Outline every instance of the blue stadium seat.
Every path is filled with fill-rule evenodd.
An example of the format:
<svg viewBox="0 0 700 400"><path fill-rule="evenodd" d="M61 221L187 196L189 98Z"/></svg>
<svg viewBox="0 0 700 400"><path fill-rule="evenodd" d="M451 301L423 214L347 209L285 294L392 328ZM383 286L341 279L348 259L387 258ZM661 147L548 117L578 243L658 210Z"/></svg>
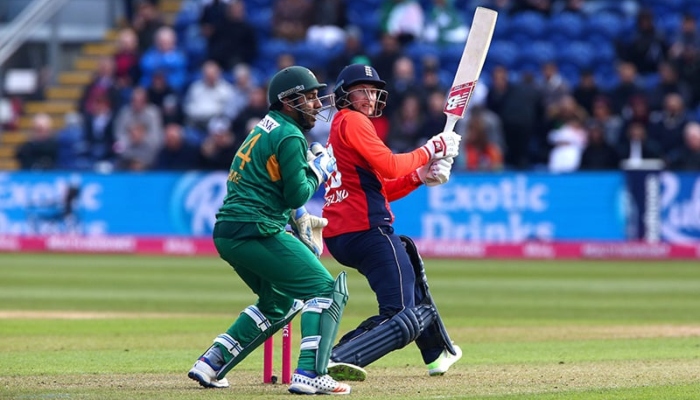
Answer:
<svg viewBox="0 0 700 400"><path fill-rule="evenodd" d="M625 26L624 18L620 15L610 12L603 12L591 16L587 21L585 28L585 35L589 36L592 35L602 35L611 40L617 39L624 32Z"/></svg>
<svg viewBox="0 0 700 400"><path fill-rule="evenodd" d="M519 69L538 70L543 63L556 60L557 52L556 48L551 42L542 40L538 41L534 41L520 47L518 62L519 66Z"/></svg>
<svg viewBox="0 0 700 400"><path fill-rule="evenodd" d="M562 12L551 16L548 22L546 31L548 35L561 35L571 40L579 40L582 38L584 31L584 26L585 20L581 15L569 12Z"/></svg>
<svg viewBox="0 0 700 400"><path fill-rule="evenodd" d="M507 14L503 14L498 16L496 25L494 31L493 40L499 40L508 39L510 34L512 33L511 28L510 18Z"/></svg>
<svg viewBox="0 0 700 400"><path fill-rule="evenodd" d="M265 40L269 39L272 35L272 8L260 8L262 9L247 10L247 20L251 25L255 27L255 31L258 36L259 40Z"/></svg>
<svg viewBox="0 0 700 400"><path fill-rule="evenodd" d="M679 13L669 13L655 18L655 25L658 30L663 33L663 34L667 40L672 40L680 31L681 24L682 20L682 15Z"/></svg>
<svg viewBox="0 0 700 400"><path fill-rule="evenodd" d="M423 58L428 57L434 57L439 60L441 60L441 54L440 49L436 46L432 44L425 43L419 42L413 42L404 47L404 54L413 60L417 68L422 64ZM459 56L461 56L461 49L457 56L459 61ZM464 46L461 45L463 50Z"/></svg>
<svg viewBox="0 0 700 400"><path fill-rule="evenodd" d="M509 69L513 69L515 67L519 57L519 49L517 45L510 41L501 40L492 42L487 56L486 61L494 65L502 65Z"/></svg>
<svg viewBox="0 0 700 400"><path fill-rule="evenodd" d="M589 69L593 64L595 57L593 48L589 43L582 41L574 41L565 46L557 47L557 62L560 64L567 64L574 65L578 70Z"/></svg>
<svg viewBox="0 0 700 400"><path fill-rule="evenodd" d="M542 14L531 11L526 11L513 15L510 21L510 28L511 32L516 32L522 35L526 36L532 40L537 40L542 38L545 33L547 22L546 18Z"/></svg>

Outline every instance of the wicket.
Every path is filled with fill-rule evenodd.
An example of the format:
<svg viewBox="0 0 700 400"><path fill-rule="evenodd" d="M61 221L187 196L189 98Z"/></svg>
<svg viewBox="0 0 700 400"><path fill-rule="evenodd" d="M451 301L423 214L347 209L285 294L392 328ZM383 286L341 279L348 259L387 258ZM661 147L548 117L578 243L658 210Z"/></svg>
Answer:
<svg viewBox="0 0 700 400"><path fill-rule="evenodd" d="M291 322L283 326L282 333L282 383L287 384L291 383L292 368L291 367L292 326ZM274 353L274 336L272 336L264 342L264 355L263 378L263 383L277 383L277 376L273 375Z"/></svg>

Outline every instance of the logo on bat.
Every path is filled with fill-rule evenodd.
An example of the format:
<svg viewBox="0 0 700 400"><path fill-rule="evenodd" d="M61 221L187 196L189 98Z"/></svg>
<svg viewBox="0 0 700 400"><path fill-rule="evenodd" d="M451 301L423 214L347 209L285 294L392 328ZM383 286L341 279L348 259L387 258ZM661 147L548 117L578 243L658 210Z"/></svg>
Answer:
<svg viewBox="0 0 700 400"><path fill-rule="evenodd" d="M451 89L444 108L444 112L462 117L477 81L473 81L461 85L455 86Z"/></svg>

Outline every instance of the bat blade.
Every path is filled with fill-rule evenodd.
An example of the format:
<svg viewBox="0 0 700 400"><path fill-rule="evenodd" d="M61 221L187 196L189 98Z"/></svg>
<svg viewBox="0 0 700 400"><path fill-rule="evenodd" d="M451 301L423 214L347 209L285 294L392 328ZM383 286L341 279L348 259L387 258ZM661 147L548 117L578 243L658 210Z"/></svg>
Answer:
<svg viewBox="0 0 700 400"><path fill-rule="evenodd" d="M472 93L480 76L488 51L494 31L498 12L482 7L477 7L473 21L455 77L443 110L447 117L445 131L451 131L458 120L464 117Z"/></svg>

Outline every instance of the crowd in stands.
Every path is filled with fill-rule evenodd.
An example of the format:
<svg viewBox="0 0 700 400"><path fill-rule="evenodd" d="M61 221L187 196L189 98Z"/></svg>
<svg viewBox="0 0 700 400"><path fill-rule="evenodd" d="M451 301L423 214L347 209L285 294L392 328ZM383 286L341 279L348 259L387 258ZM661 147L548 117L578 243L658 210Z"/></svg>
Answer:
<svg viewBox="0 0 700 400"><path fill-rule="evenodd" d="M77 113L66 115L65 127L55 133L48 115L35 115L32 139L18 149L17 158L23 169L56 169L110 171L177 170L225 170L248 131L267 113L266 82L278 69L297 64L308 66L332 91L335 77L346 64L370 63L388 83L389 99L382 117L372 120L381 138L396 152L410 151L443 129L445 119L442 108L469 30L470 19L476 5L499 10L499 19L490 53L480 81L473 92L467 116L456 125L465 145L453 169L464 171L537 170L559 172L620 169L622 159L633 165L644 159L659 159L667 169L700 171L700 31L697 26L700 7L693 8L690 0L303 0L185 0L173 26L165 24L155 0L134 0L127 25L119 31L116 54L102 59L91 83L85 87ZM310 140L325 142L330 125L320 122L308 134ZM591 29L582 33L587 42L572 36L576 22ZM524 24L531 20L543 25L538 28Z"/></svg>

